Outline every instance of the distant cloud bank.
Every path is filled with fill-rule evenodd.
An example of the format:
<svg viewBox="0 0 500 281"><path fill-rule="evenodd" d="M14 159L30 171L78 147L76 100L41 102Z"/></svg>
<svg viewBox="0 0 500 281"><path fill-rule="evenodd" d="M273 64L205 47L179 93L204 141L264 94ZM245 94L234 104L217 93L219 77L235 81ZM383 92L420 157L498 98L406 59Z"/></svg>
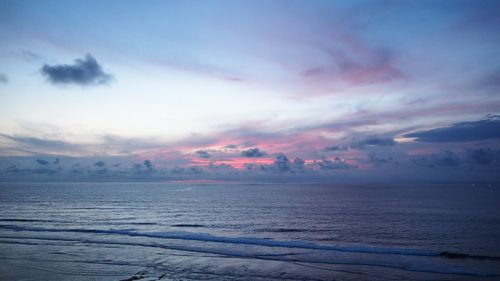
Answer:
<svg viewBox="0 0 500 281"><path fill-rule="evenodd" d="M82 180L128 180L222 178L226 179L306 178L322 177L339 178L351 177L384 178L426 178L473 180L498 179L498 170L500 166L500 116L489 115L484 118L416 131L411 127L404 130L378 134L373 131L355 133L336 139L306 138L302 135L282 134L265 135L257 131L245 135L241 134L236 138L228 138L225 132L208 136L201 135L195 140L188 138L169 143L158 140L145 140L106 135L97 138L98 143L74 143L66 140L27 136L0 134L0 142L15 148L18 156L0 156L0 178L11 180L38 179L55 180L61 179ZM107 156L95 153L105 149L111 153ZM398 139L402 136L411 140ZM255 135L264 137L257 139Z"/></svg>

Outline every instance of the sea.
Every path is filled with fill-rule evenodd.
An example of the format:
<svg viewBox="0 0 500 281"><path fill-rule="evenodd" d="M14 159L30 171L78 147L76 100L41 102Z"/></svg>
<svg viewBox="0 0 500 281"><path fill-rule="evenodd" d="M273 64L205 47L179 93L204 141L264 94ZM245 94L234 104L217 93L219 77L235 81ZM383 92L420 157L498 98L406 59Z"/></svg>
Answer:
<svg viewBox="0 0 500 281"><path fill-rule="evenodd" d="M344 183L248 182L191 180L155 182L116 182L0 183L0 280L255 280L500 280L500 189L499 185L462 183Z"/></svg>

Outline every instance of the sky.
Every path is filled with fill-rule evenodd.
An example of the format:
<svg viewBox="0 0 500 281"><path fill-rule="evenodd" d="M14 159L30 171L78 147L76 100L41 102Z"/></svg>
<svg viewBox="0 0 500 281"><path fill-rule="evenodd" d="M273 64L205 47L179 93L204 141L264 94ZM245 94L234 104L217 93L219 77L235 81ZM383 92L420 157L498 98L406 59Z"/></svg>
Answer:
<svg viewBox="0 0 500 281"><path fill-rule="evenodd" d="M24 179L176 179L227 178L262 179L266 178L376 180L500 181L500 2L483 0L395 1L243 1L128 1L50 1L0 0L0 177L7 180Z"/></svg>

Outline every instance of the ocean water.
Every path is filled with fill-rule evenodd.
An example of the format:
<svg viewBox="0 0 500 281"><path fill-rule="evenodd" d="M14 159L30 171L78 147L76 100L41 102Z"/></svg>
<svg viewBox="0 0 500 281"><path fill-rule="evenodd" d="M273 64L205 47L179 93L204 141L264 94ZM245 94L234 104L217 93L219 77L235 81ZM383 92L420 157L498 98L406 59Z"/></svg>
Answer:
<svg viewBox="0 0 500 281"><path fill-rule="evenodd" d="M500 280L500 188L481 186L473 187L469 184L330 184L199 182L181 182L127 183L0 183L0 280Z"/></svg>

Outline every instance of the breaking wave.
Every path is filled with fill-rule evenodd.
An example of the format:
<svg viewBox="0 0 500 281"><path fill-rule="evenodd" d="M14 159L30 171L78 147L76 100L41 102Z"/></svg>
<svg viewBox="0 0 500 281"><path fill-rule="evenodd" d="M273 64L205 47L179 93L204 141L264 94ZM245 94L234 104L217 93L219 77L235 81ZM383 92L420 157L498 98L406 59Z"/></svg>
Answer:
<svg viewBox="0 0 500 281"><path fill-rule="evenodd" d="M494 256L485 256L462 253L458 253L446 251L440 252L401 248L384 248L364 246L340 246L319 244L307 241L294 240L290 241L283 241L263 238L243 237L233 237L215 236L210 234L185 232L141 232L129 229L94 229L72 228L51 228L11 225L0 225L0 229L19 231L44 232L92 233L97 234L120 235L134 237L142 237L162 239L170 239L196 241L231 244L247 245L251 245L267 247L288 248L316 250L356 253L416 256L439 257L454 259L471 259L494 260L500 260L500 257ZM178 227L204 227L201 225L179 224Z"/></svg>

